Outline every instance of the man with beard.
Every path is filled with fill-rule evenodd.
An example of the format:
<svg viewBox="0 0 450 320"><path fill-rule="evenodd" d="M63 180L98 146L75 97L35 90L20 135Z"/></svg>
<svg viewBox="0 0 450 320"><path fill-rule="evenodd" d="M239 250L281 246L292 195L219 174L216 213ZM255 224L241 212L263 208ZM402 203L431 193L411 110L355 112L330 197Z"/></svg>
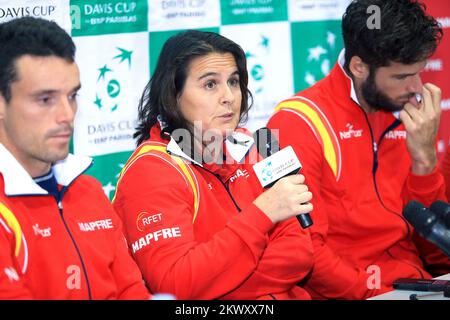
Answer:
<svg viewBox="0 0 450 320"><path fill-rule="evenodd" d="M345 49L330 74L324 79L313 86L280 103L267 126L273 130L279 130L280 146L293 146L302 164L307 185L314 195L312 218L314 223L310 230L313 243L315 263L313 270L304 284L314 299L364 299L392 289L393 280L400 278L432 278L427 268L440 274L449 272L450 261L437 248L418 236L402 215L402 209L407 202L414 199L427 206L437 199L445 199L445 187L444 180L437 166L436 139L440 116L440 89L431 84L422 84L420 76L428 57L434 53L442 36L442 31L437 21L425 13L425 6L412 0L355 0L348 7L343 17L342 26ZM380 29L371 28L369 13L375 7L380 11Z"/></svg>

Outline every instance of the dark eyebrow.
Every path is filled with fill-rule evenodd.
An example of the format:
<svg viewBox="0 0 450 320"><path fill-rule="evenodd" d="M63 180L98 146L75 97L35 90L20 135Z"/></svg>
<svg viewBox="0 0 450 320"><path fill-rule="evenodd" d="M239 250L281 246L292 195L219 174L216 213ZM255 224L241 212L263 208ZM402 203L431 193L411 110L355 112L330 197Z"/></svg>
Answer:
<svg viewBox="0 0 450 320"><path fill-rule="evenodd" d="M81 84L79 84L70 91L72 92L76 92L80 90L81 88Z"/></svg>
<svg viewBox="0 0 450 320"><path fill-rule="evenodd" d="M394 74L393 77L408 77L416 75L416 73L406 73L402 74Z"/></svg>
<svg viewBox="0 0 450 320"><path fill-rule="evenodd" d="M199 77L198 80L200 80L210 76L214 76L219 74L215 72L208 72L204 74ZM237 70L233 72L230 76L239 75L239 71Z"/></svg>
<svg viewBox="0 0 450 320"><path fill-rule="evenodd" d="M59 92L59 90L47 89L43 89L45 90L40 90L31 94L31 96L33 96L48 95L54 94L58 92ZM80 90L81 88L81 84L78 84L77 86L73 88L70 92L76 92Z"/></svg>
<svg viewBox="0 0 450 320"><path fill-rule="evenodd" d="M209 72L207 73L206 73L200 76L198 79L199 80L203 79L210 76L214 76L218 74L214 72Z"/></svg>
<svg viewBox="0 0 450 320"><path fill-rule="evenodd" d="M54 90L48 89L49 90L43 89L45 90L41 90L31 93L31 96L35 96L36 98L36 96L45 95L50 95L58 92L58 90Z"/></svg>

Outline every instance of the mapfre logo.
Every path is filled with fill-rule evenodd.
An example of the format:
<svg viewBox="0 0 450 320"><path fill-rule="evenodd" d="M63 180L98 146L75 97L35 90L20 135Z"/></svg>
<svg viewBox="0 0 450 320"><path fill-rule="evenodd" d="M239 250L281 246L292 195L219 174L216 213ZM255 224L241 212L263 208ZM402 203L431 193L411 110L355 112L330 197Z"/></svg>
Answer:
<svg viewBox="0 0 450 320"><path fill-rule="evenodd" d="M424 70L425 71L433 71L437 72L438 71L442 71L444 63L442 59L429 59Z"/></svg>
<svg viewBox="0 0 450 320"><path fill-rule="evenodd" d="M88 222L79 222L78 224L81 231L86 232L108 229L113 229L114 227L112 220L113 219L102 219L104 220L100 220Z"/></svg>
<svg viewBox="0 0 450 320"><path fill-rule="evenodd" d="M394 131L390 131L385 134L385 138L391 140L406 140L407 134L405 130L392 130Z"/></svg>
<svg viewBox="0 0 450 320"><path fill-rule="evenodd" d="M437 18L438 22L441 24L442 28L450 28L450 17L443 17L441 18Z"/></svg>
<svg viewBox="0 0 450 320"><path fill-rule="evenodd" d="M353 125L349 123L347 123L346 126L347 130L345 131L341 131L340 133L340 137L343 141L345 139L358 138L362 136L363 130L361 129L355 130Z"/></svg>
<svg viewBox="0 0 450 320"><path fill-rule="evenodd" d="M156 226L161 224L162 222L162 213L153 214L146 212L141 212L137 217L136 222L136 226L138 230L142 232L143 231L148 228L152 226Z"/></svg>
<svg viewBox="0 0 450 320"><path fill-rule="evenodd" d="M442 100L441 103L441 109L444 111L450 110L450 99L444 99L446 100Z"/></svg>
<svg viewBox="0 0 450 320"><path fill-rule="evenodd" d="M230 182L234 182L237 178L242 177L248 178L249 176L249 174L247 170L245 168L244 170L238 169L234 175L230 178Z"/></svg>

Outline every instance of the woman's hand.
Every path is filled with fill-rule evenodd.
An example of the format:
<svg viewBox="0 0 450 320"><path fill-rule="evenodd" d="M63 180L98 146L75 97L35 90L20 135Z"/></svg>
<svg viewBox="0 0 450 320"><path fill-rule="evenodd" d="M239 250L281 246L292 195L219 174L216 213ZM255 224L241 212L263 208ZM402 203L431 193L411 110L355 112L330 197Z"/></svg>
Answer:
<svg viewBox="0 0 450 320"><path fill-rule="evenodd" d="M272 187L260 195L253 203L270 218L273 223L275 223L286 220L298 214L302 214L310 212L313 208L312 204L308 203L312 198L312 193L308 191L308 187L304 184L305 178L302 174L285 177L276 182L273 187Z"/></svg>

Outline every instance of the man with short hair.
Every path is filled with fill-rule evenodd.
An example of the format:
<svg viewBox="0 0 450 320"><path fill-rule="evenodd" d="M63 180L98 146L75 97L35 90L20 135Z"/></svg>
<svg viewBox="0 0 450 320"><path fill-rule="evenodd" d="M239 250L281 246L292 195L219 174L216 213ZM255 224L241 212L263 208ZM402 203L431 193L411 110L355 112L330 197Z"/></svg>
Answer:
<svg viewBox="0 0 450 320"><path fill-rule="evenodd" d="M413 228L403 217L402 209L407 202L414 199L427 206L437 199L445 199L444 180L437 167L436 138L440 117L441 90L432 84L422 84L420 74L442 37L442 31L437 21L426 14L422 4L412 0L355 0L348 7L343 17L342 26L345 49L330 74L324 79L313 86L280 103L267 126L272 129L279 129L281 146L293 146L302 164L307 185L314 195L311 234L314 252L314 268L305 286L315 299L364 299L391 289L393 281L398 278L431 278L423 264L437 266L441 272L448 272L450 261L435 246L423 245L424 240L416 237ZM374 5L378 9L381 29L369 28L368 23ZM418 245L412 242L413 233Z"/></svg>
<svg viewBox="0 0 450 320"><path fill-rule="evenodd" d="M120 221L113 210L98 181L83 174L91 165L91 160L68 154L77 104L77 93L80 88L79 70L74 60L75 46L70 36L55 23L40 19L27 17L0 24L0 299L146 299L150 297L137 267L128 252Z"/></svg>

